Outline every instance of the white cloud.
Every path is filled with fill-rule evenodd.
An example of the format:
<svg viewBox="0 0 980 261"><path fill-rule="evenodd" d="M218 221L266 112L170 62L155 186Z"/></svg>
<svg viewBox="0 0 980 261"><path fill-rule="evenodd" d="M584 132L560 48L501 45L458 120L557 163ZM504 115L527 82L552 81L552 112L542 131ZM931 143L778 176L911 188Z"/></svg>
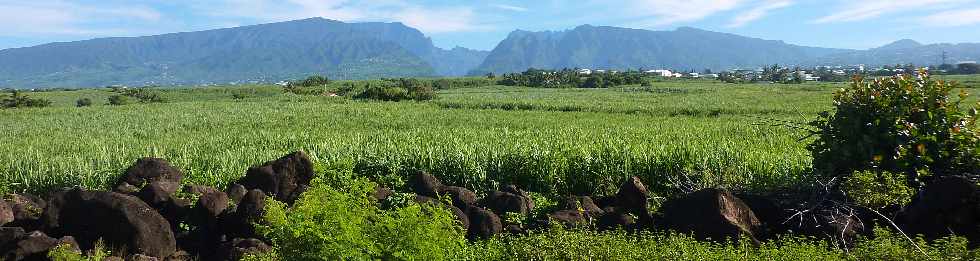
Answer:
<svg viewBox="0 0 980 261"><path fill-rule="evenodd" d="M942 12L926 16L921 19L921 22L927 26L947 27L956 26L963 26L980 24L980 8L973 8L975 9L954 10Z"/></svg>
<svg viewBox="0 0 980 261"><path fill-rule="evenodd" d="M153 8L131 5L116 5L100 6L80 4L64 1L14 1L0 0L0 34L12 36L27 34L40 35L107 35L126 31L117 26L105 25L117 22L150 22L159 21L163 16Z"/></svg>
<svg viewBox="0 0 980 261"><path fill-rule="evenodd" d="M730 28L734 28L741 27L749 23L765 17L769 12L793 5L793 1L787 0L768 0L757 6L736 16L728 26Z"/></svg>
<svg viewBox="0 0 980 261"><path fill-rule="evenodd" d="M962 3L969 2L972 0L869 0L842 0L843 5L837 12L819 18L811 22L817 24L862 21L879 17L886 14L926 8L936 8L952 6Z"/></svg>
<svg viewBox="0 0 980 261"><path fill-rule="evenodd" d="M744 0L634 0L631 5L631 11L636 15L653 17L646 19L640 23L650 26L660 26L683 22L697 21L717 13L733 9L742 3L747 2Z"/></svg>
<svg viewBox="0 0 980 261"><path fill-rule="evenodd" d="M521 12L525 12L529 11L529 9L524 7L502 4L494 4L490 6L500 9L512 11Z"/></svg>
<svg viewBox="0 0 980 261"><path fill-rule="evenodd" d="M402 0L351 1L347 0L288 0L284 1L272 0L226 0L217 2L198 4L197 9L210 15L229 18L248 18L268 22L317 17L350 22L365 21L379 21L400 22L418 29L426 33L439 33L469 31L475 31L486 27L478 25L475 21L476 14L471 7L461 6L423 6Z"/></svg>

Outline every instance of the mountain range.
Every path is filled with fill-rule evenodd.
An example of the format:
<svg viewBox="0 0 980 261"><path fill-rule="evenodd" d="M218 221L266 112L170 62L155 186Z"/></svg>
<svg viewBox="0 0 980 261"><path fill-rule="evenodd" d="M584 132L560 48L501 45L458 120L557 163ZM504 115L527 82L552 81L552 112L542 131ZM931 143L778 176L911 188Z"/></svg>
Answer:
<svg viewBox="0 0 980 261"><path fill-rule="evenodd" d="M564 31L531 32L518 30L511 33L490 52L463 48L443 49L434 46L431 39L418 30L399 23L348 23L320 18L203 31L137 37L104 38L0 50L0 87L26 88L168 85L184 85L275 82L319 74L334 79L358 79L392 77L426 77L495 74L518 72L531 68L550 69L569 68L618 69L661 68L684 70L751 68L772 64L811 66L856 64L877 65L908 64L930 65L939 63L945 51L949 61L980 60L980 44L924 44L905 39L869 51L812 47L684 27L670 31L658 31L585 25Z"/></svg>

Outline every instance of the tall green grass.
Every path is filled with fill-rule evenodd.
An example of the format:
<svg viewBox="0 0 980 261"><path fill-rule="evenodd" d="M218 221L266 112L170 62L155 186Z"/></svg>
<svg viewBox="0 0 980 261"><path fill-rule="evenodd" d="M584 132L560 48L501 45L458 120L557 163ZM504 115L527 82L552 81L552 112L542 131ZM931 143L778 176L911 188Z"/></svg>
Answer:
<svg viewBox="0 0 980 261"><path fill-rule="evenodd" d="M305 150L319 161L354 160L358 172L397 188L406 169L426 169L451 184L466 186L480 191L492 189L502 184L515 183L538 192L556 194L611 194L625 177L639 176L658 191L669 192L677 183L691 181L701 186L726 185L734 188L763 189L800 181L811 165L801 133L787 128L761 125L760 116L801 121L819 112L833 87L818 85L785 88L765 85L710 85L686 83L657 83L672 85L652 87L682 90L669 92L641 89L576 90L510 89L495 87L443 91L435 102L363 102L334 97L302 96L272 93L269 87L253 98L235 101L227 89L161 90L170 103L81 108L65 107L0 111L0 183L14 191L42 191L57 187L78 185L89 188L107 188L134 159L147 156L167 158L186 173L186 182L221 186L242 176L247 168L294 150ZM566 106L592 108L578 111L544 110L507 110L467 106L453 108L452 103L493 104L503 101L549 106ZM725 113L709 116L692 113L660 113L679 110L702 111L721 108ZM67 101L78 92L47 93ZM648 113L622 113L636 110Z"/></svg>

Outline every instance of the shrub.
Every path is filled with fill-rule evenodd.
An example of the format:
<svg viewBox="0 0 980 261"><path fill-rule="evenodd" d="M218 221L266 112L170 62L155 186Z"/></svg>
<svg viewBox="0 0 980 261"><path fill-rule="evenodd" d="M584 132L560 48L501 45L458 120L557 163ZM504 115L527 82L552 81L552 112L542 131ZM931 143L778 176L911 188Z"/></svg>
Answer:
<svg viewBox="0 0 980 261"><path fill-rule="evenodd" d="M302 81L295 83L290 83L303 87L313 87L327 85L331 82L330 81L329 79L323 76L317 75L312 75L314 76L310 76Z"/></svg>
<svg viewBox="0 0 980 261"><path fill-rule="evenodd" d="M907 175L909 185L916 188L933 176L957 175L977 175L980 170L980 135L976 127L977 109L963 110L961 104L968 94L961 92L957 100L951 99L949 93L958 85L943 81L934 81L923 71L920 78L904 75L867 81L856 77L850 87L836 91L834 99L834 113L823 112L818 120L811 123L817 130L818 137L808 147L814 158L814 168L821 176L836 177L846 176L860 170L876 169Z"/></svg>
<svg viewBox="0 0 980 261"><path fill-rule="evenodd" d="M385 211L378 208L378 204L370 194L376 185L368 180L351 178L351 167L345 166L326 170L315 179L311 186L291 208L282 203L272 201L266 206L265 225L257 225L257 231L273 241L282 260L359 260L368 259L391 260L446 260L461 252L466 247L462 229L449 211L438 207L413 204Z"/></svg>
<svg viewBox="0 0 980 261"><path fill-rule="evenodd" d="M92 100L88 98L81 98L76 101L76 106L79 107L88 107L92 105Z"/></svg>
<svg viewBox="0 0 980 261"><path fill-rule="evenodd" d="M36 107L45 107L50 106L52 102L46 99L32 98L28 96L21 94L21 92L15 90L11 91L11 95L0 100L0 108L13 108Z"/></svg>
<svg viewBox="0 0 980 261"><path fill-rule="evenodd" d="M882 208L892 206L903 206L910 202L915 191L906 184L906 176L902 173L893 173L885 171L877 171L869 170L867 171L857 171L845 180L843 184L844 192L856 203L863 206L871 208Z"/></svg>
<svg viewBox="0 0 980 261"><path fill-rule="evenodd" d="M113 95L108 97L108 100L107 105L125 105L130 104L132 103L131 99L127 96L121 95Z"/></svg>
<svg viewBox="0 0 980 261"><path fill-rule="evenodd" d="M75 250L74 247L68 244L63 244L56 247L49 251L47 256L50 260L57 261L102 261L110 256L110 252L105 247L103 242L100 240L95 243L94 248L86 253L82 253Z"/></svg>
<svg viewBox="0 0 980 261"><path fill-rule="evenodd" d="M131 97L137 99L141 103L161 103L165 101L160 94L154 91L143 89L129 89L124 92L125 96Z"/></svg>

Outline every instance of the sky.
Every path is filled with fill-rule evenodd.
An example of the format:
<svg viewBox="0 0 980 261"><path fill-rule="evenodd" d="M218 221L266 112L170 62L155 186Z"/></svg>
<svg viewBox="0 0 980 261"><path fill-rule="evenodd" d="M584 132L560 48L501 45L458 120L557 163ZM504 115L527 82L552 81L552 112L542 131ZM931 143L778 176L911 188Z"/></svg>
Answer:
<svg viewBox="0 0 980 261"><path fill-rule="evenodd" d="M684 26L811 46L859 49L868 49L902 39L911 39L924 43L939 43L980 42L980 0L629 0L611 1L589 0L566 1L554 0L521 1L507 0L381 0L363 1L341 0L0 0L0 49L31 46L51 42L83 40L102 37L137 36L211 29L320 17L348 22L380 21L385 22L400 22L418 29L433 39L436 46L447 48L458 46L489 51L512 31L519 29L530 31L562 31L584 24L655 30L671 30Z"/></svg>

